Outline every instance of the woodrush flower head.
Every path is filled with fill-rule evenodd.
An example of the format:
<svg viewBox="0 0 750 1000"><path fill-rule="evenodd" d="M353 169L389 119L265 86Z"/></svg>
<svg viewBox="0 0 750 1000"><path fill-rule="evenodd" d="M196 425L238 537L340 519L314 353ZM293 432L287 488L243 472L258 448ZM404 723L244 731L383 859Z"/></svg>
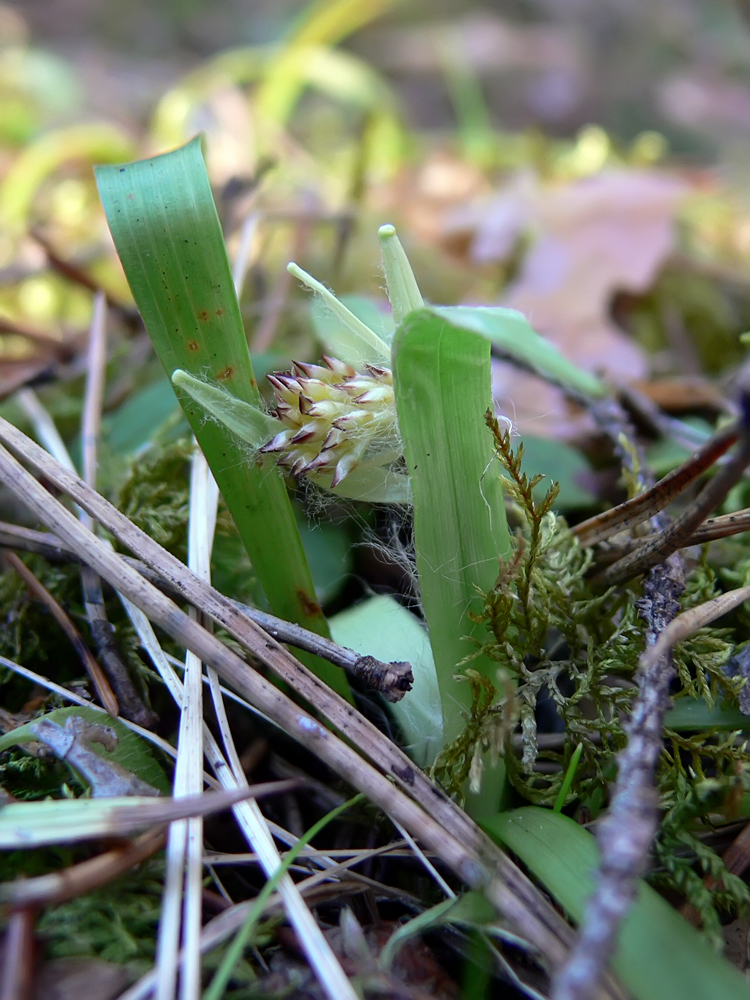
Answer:
<svg viewBox="0 0 750 1000"><path fill-rule="evenodd" d="M294 476L312 473L332 474L331 487L335 488L362 460L377 463L379 458L388 461L398 443L398 436L391 370L383 366L366 364L361 372L341 361L324 356L325 365L295 363L291 373L268 376L277 398L276 417L285 427L260 449L262 453L279 453L279 464L289 468Z"/></svg>
<svg viewBox="0 0 750 1000"><path fill-rule="evenodd" d="M272 416L258 406L239 399L221 387L177 369L172 374L173 385L190 396L209 415L223 423L257 452L275 454L278 462L296 476L307 475L318 486L340 496L383 503L412 503L411 483L403 465L403 447L398 431L391 365L391 343L397 321L424 304L407 259L392 225L380 230L385 275L395 323L386 320L373 330L323 285L292 262L287 269L321 299L335 325L320 337L331 356L324 356L324 365L295 363L292 371L268 376L276 394L276 410Z"/></svg>

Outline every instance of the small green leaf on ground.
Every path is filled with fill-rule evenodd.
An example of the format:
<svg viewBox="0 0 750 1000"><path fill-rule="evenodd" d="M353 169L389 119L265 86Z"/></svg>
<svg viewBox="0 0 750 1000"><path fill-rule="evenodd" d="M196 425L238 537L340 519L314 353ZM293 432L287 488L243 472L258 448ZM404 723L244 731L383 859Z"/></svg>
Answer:
<svg viewBox="0 0 750 1000"><path fill-rule="evenodd" d="M612 965L627 989L639 1000L747 1000L748 990L744 980L669 903L642 880L636 900L622 927ZM525 807L498 815L481 823L488 834L515 853L576 923L581 923L587 901L593 890L599 854L595 838L570 818L539 807Z"/></svg>

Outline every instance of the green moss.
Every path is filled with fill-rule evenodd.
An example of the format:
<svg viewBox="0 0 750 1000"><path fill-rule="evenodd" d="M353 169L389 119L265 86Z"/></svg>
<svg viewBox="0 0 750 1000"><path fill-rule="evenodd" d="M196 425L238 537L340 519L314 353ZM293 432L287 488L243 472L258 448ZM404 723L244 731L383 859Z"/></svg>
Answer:
<svg viewBox="0 0 750 1000"><path fill-rule="evenodd" d="M192 443L184 438L177 441L151 447L133 463L130 474L120 490L116 506L140 528L160 544L184 561L187 553L187 536L189 513L189 463L192 453Z"/></svg>
<svg viewBox="0 0 750 1000"><path fill-rule="evenodd" d="M637 691L634 680L645 631L637 616L638 591L629 585L600 593L588 581L592 553L582 550L562 519L553 514L554 487L538 500L533 493L539 477L529 478L521 470L522 448L512 450L508 434L491 421L499 458L511 480L506 487L519 527L512 556L501 567L495 587L487 594L483 618L494 637L484 651L497 660L499 671L496 685L466 672L473 689L473 710L465 732L440 757L435 772L449 788L460 788L478 755L492 749L503 753L510 781L523 800L552 807L572 753L580 741L584 748L567 800L568 809L589 820L606 807L616 771L616 757L627 741L624 727ZM744 745L734 734L712 731L690 733L667 731L656 778L664 814L655 847L654 883L680 893L696 908L711 939L719 944L722 915L744 911L750 904L750 892L743 881L729 873L719 855L705 842L715 823L731 816L733 799L750 785L750 767ZM707 627L676 647L674 696L735 705L741 680L727 678L722 669L734 647L731 629ZM718 578L705 556L690 572L681 604L685 610L709 599L718 591ZM540 711L546 712L546 731L550 730L550 712L560 731L558 746L540 740L537 728ZM736 587L750 576L749 556L721 574ZM520 722L522 746L515 749L511 737ZM715 884L703 881L710 874Z"/></svg>
<svg viewBox="0 0 750 1000"><path fill-rule="evenodd" d="M38 930L47 958L90 956L128 966L136 974L145 973L153 962L163 879L163 862L152 860L131 871L124 877L100 889L57 906L47 908L38 921Z"/></svg>

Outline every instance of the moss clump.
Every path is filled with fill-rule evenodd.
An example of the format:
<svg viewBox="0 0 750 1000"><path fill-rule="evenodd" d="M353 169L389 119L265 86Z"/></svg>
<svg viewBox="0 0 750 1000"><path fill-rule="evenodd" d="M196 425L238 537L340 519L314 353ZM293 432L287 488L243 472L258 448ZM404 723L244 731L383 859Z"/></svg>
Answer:
<svg viewBox="0 0 750 1000"><path fill-rule="evenodd" d="M449 788L460 789L471 774L472 762L489 749L503 754L511 784L523 799L544 806L554 805L572 755L579 742L584 748L567 797L567 805L581 821L594 818L606 805L616 770L616 755L626 744L624 725L636 695L635 674L643 643L643 626L638 619L638 594L634 587L618 587L599 593L587 577L592 559L552 509L556 493L554 486L538 499L535 495L541 477L527 478L521 467L523 448L513 449L508 435L493 418L488 421L495 437L497 455L509 478L504 486L519 524L512 556L502 565L495 587L487 594L482 618L493 638L482 650L498 662L498 685L479 679L469 667L464 674L474 690L473 712L465 733L440 756L435 772ZM655 847L654 884L679 892L696 908L710 937L719 944L721 915L750 907L750 891L743 881L729 874L720 856L706 842L716 823L732 816L733 804L750 783L750 760L736 733L667 731L656 778L664 814ZM705 628L675 648L673 696L735 705L743 679L729 678L722 670L734 646L729 629ZM683 610L703 602L717 593L717 576L704 557L690 572L682 601ZM750 575L750 559L732 572L734 586ZM520 721L521 741L512 739Z"/></svg>

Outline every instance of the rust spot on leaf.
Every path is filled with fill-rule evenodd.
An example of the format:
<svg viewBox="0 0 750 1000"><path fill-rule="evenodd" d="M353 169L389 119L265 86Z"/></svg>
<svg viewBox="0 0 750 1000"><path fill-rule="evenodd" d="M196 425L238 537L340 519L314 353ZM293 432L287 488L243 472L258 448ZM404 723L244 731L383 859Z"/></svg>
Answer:
<svg viewBox="0 0 750 1000"><path fill-rule="evenodd" d="M310 596L304 589L297 587L295 591L298 601L307 615L313 616L322 614L322 609L315 599Z"/></svg>
<svg viewBox="0 0 750 1000"><path fill-rule="evenodd" d="M224 381L234 377L235 373L235 369L233 366L229 366L222 371L216 374L216 378L220 381Z"/></svg>
<svg viewBox="0 0 750 1000"><path fill-rule="evenodd" d="M222 308L217 308L215 311L215 315L219 317L223 316L225 314L225 310Z"/></svg>
<svg viewBox="0 0 750 1000"><path fill-rule="evenodd" d="M209 318L209 314L207 310L203 309L198 315L200 320L204 322L208 322Z"/></svg>
<svg viewBox="0 0 750 1000"><path fill-rule="evenodd" d="M195 340L190 340L187 344L188 350L192 352L196 352L200 350L200 344Z"/></svg>

